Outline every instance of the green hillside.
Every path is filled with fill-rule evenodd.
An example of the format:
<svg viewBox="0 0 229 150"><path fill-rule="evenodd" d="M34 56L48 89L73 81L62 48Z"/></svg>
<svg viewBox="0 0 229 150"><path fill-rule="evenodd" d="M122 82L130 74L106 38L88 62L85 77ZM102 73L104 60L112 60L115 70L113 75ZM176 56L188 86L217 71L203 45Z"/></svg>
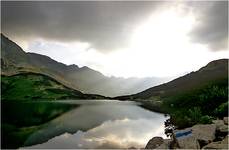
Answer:
<svg viewBox="0 0 229 150"><path fill-rule="evenodd" d="M51 103L47 100L54 101L60 99L104 99L105 97L98 95L87 94L83 94L82 92L71 89L65 86L53 79L47 76L41 74L29 73L22 73L17 75L9 76L1 76L1 118L1 132L4 136L1 140L1 148L18 148L24 145L25 140L32 134L40 129L46 123L53 119L78 106L79 105L74 105L58 103Z"/></svg>
<svg viewBox="0 0 229 150"><path fill-rule="evenodd" d="M198 71L189 73L189 74L183 76L175 79L167 83L156 86L148 89L136 94L117 97L114 98L124 100L128 99L132 99L137 100L135 99L143 100L147 99L148 100L161 100L167 97L173 96L179 94L200 88L212 82L223 79L228 77L228 59L218 59L220 60L216 60L209 63L205 66L199 69Z"/></svg>
<svg viewBox="0 0 229 150"><path fill-rule="evenodd" d="M28 72L39 73L51 77L62 84L68 87L76 90L83 91L90 94L97 94L107 96L115 96L133 93L139 92L155 85L158 85L165 82L170 80L170 78L158 78L154 77L142 78L130 78L112 77L108 77L97 71L85 66L84 67L80 67L74 64L70 65L67 65L57 61L47 56L35 53L26 52L18 45L13 41L1 34L1 75L12 75L24 72Z"/></svg>
<svg viewBox="0 0 229 150"><path fill-rule="evenodd" d="M157 86L151 88L136 94L117 97L113 99L140 101L144 107L151 110L170 114L171 117L174 124L181 128L191 126L198 123L210 123L212 118L220 118L228 116L228 59L219 59L211 62L197 71L178 78L170 82Z"/></svg>
<svg viewBox="0 0 229 150"><path fill-rule="evenodd" d="M161 108L170 114L172 119L172 122L180 128L191 126L195 124L202 123L211 123L212 118L222 118L226 116L228 116L228 78L223 79L211 82L204 86L182 93L169 97L165 98L161 106Z"/></svg>
<svg viewBox="0 0 229 150"><path fill-rule="evenodd" d="M41 74L29 73L22 73L24 74L19 74L11 76L1 76L1 99L4 100L47 100L68 99L89 99L104 98L103 96L88 94L84 94L79 91L71 89L67 87L66 87L55 80L47 76Z"/></svg>

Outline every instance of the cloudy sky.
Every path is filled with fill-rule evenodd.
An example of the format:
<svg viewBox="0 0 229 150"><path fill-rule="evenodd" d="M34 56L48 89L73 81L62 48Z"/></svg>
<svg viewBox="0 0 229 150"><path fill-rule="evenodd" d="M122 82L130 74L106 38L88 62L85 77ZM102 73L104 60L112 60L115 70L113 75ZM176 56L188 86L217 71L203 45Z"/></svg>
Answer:
<svg viewBox="0 0 229 150"><path fill-rule="evenodd" d="M177 76L198 69L209 62L216 59L223 58L229 58L228 47L228 1L207 1L203 2L197 1L170 1L164 2L148 1L142 2L138 1L132 2L128 1L124 2L118 1L114 2L108 1L94 1L88 2L84 1L56 2L48 1L16 2L1 2L1 32L21 46L25 51L38 53L46 55L56 60L66 64L75 64L79 66L88 66L107 75L126 77L143 77L154 76L158 77L171 76Z"/></svg>

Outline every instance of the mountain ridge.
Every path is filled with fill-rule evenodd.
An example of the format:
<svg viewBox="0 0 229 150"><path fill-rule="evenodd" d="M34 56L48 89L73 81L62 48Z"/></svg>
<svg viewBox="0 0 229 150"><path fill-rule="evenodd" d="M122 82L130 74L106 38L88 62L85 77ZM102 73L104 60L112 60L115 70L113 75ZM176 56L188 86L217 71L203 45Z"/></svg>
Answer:
<svg viewBox="0 0 229 150"><path fill-rule="evenodd" d="M11 75L22 72L30 72L41 73L51 77L57 80L61 83L67 86L76 90L79 90L85 93L92 94L96 94L113 97L114 96L136 93L153 86L158 85L167 81L171 79L169 78L128 78L108 77L97 71L85 66L81 68L74 64L70 65L66 65L51 58L47 56L39 54L33 53L28 52L28 53L24 52L23 49L14 42L9 39L2 34L1 35L1 50L2 54L1 61L1 74L6 75ZM12 50L12 53L8 53Z"/></svg>
<svg viewBox="0 0 229 150"><path fill-rule="evenodd" d="M141 92L134 94L115 97L113 98L118 99L125 100L128 99L153 99L157 97L163 97L171 95L172 93L174 94L178 92L181 92L197 88L197 87L202 86L210 81L219 80L223 78L228 78L228 59L224 58L226 59L221 59L212 61L210 62L205 66L194 72L189 73L183 76L177 78L169 82L156 86L150 88ZM180 87L183 86L182 88Z"/></svg>
<svg viewBox="0 0 229 150"><path fill-rule="evenodd" d="M60 83L56 80L50 77L43 74L36 73L32 73L24 72L26 73L13 74L15 75L7 76L1 75L1 84L2 92L1 99L4 100L51 100L78 99L106 99L106 97L100 95L90 94L85 94L79 91L70 88Z"/></svg>

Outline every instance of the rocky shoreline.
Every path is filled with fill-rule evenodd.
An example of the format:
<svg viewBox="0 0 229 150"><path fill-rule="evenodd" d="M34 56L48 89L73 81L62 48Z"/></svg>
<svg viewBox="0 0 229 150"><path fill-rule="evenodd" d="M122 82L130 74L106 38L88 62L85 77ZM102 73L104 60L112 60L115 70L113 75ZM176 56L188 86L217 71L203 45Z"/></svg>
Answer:
<svg viewBox="0 0 229 150"><path fill-rule="evenodd" d="M176 130L173 132L178 133L186 133L191 130L191 134L177 136L176 141L177 139L177 144L171 139L164 139L161 137L153 137L147 144L145 148L146 149L228 149L228 117L224 117L223 120L213 120L212 124L198 124L193 126L189 128L186 128L182 130Z"/></svg>

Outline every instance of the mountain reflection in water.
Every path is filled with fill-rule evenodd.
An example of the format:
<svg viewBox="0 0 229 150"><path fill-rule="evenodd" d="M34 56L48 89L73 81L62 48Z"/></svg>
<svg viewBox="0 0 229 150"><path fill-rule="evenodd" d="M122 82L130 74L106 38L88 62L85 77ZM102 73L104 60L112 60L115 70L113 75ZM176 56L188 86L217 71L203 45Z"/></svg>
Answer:
<svg viewBox="0 0 229 150"><path fill-rule="evenodd" d="M165 118L163 114L152 112L142 108L133 102L109 101L98 101L94 102L90 101L86 101L82 102L78 101L67 101L75 103L81 104L81 106L59 117L52 121L48 124L42 129L32 135L26 142L27 145L34 145L25 148L84 148L128 148L130 147L143 148L149 140L154 136L160 136L165 137L164 132L164 124ZM37 144L36 141L41 141L39 142L43 144Z"/></svg>

